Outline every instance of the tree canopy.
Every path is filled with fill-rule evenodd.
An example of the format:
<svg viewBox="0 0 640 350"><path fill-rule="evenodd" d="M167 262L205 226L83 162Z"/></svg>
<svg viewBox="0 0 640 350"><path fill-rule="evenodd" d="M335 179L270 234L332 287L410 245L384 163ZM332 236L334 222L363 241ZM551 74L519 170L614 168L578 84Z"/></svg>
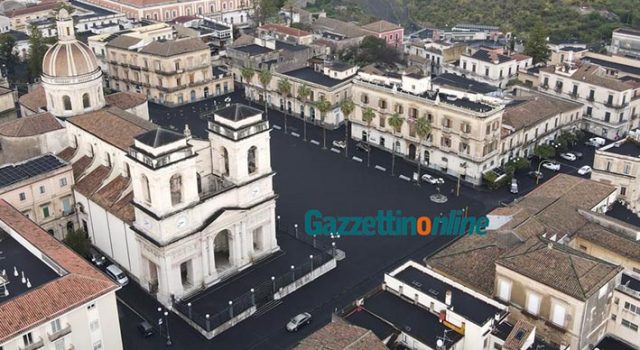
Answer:
<svg viewBox="0 0 640 350"><path fill-rule="evenodd" d="M363 40L359 47L348 49L342 53L342 59L362 66L373 63L381 63L392 64L399 61L399 52L392 48L388 47L385 40L372 36L366 36Z"/></svg>
<svg viewBox="0 0 640 350"><path fill-rule="evenodd" d="M550 53L549 49L547 45L547 34L545 29L542 23L537 23L531 31L526 39L525 44L525 48L524 53L527 55L532 57L534 63L542 62L546 62L548 60Z"/></svg>
<svg viewBox="0 0 640 350"><path fill-rule="evenodd" d="M46 44L46 41L42 34L38 28L32 25L31 30L31 35L29 38L30 49L28 59L28 69L30 80L33 80L41 76L42 71L42 64L43 58L48 48Z"/></svg>

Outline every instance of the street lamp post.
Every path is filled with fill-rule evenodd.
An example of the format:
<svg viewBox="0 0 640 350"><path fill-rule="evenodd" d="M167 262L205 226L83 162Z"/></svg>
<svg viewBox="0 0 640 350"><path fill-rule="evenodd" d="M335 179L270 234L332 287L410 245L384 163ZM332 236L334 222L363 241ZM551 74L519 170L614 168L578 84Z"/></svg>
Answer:
<svg viewBox="0 0 640 350"><path fill-rule="evenodd" d="M277 228L279 231L280 227L280 220L281 218L279 214L276 218L277 218Z"/></svg>
<svg viewBox="0 0 640 350"><path fill-rule="evenodd" d="M210 316L211 315L207 314L205 316L206 328L208 332L210 329Z"/></svg>
<svg viewBox="0 0 640 350"><path fill-rule="evenodd" d="M334 242L331 243L332 247L332 255L335 260L336 257L336 243Z"/></svg>
<svg viewBox="0 0 640 350"><path fill-rule="evenodd" d="M295 266L293 265L290 266L292 273L292 283L295 282Z"/></svg>
<svg viewBox="0 0 640 350"><path fill-rule="evenodd" d="M295 236L297 240L298 238L298 224L294 224Z"/></svg>
<svg viewBox="0 0 640 350"><path fill-rule="evenodd" d="M164 311L166 329L167 339L166 345L169 346L173 345L172 344L171 338L170 335L168 319L168 311Z"/></svg>
<svg viewBox="0 0 640 350"><path fill-rule="evenodd" d="M275 295L276 284L275 286L275 276L271 276L272 286L272 291Z"/></svg>
<svg viewBox="0 0 640 350"><path fill-rule="evenodd" d="M309 255L311 266L311 277L313 277L314 265L314 259L313 261L314 256L312 254L310 255Z"/></svg>
<svg viewBox="0 0 640 350"><path fill-rule="evenodd" d="M253 288L250 289L251 295L251 297L252 305L255 306L255 289Z"/></svg>
<svg viewBox="0 0 640 350"><path fill-rule="evenodd" d="M553 162L550 160L544 160L539 163L536 174L535 173L536 179L536 187L539 183L540 175L539 177L541 167L544 163L548 163Z"/></svg>
<svg viewBox="0 0 640 350"><path fill-rule="evenodd" d="M192 319L192 305L190 301L187 305L188 307L188 311L189 319Z"/></svg>
<svg viewBox="0 0 640 350"><path fill-rule="evenodd" d="M234 315L233 308L233 301L230 300L228 303L229 307L229 310L230 318L233 318L233 313Z"/></svg>

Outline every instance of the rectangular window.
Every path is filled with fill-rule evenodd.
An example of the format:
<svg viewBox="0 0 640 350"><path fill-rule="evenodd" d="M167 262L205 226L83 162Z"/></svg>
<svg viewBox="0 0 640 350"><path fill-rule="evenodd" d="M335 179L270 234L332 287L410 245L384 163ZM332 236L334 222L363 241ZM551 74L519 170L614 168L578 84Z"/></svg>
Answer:
<svg viewBox="0 0 640 350"><path fill-rule="evenodd" d="M99 324L99 320L97 319L90 321L90 330L93 332L99 330L100 326Z"/></svg>
<svg viewBox="0 0 640 350"><path fill-rule="evenodd" d="M93 343L93 350L101 350L103 349L102 342L103 341L99 340Z"/></svg>
<svg viewBox="0 0 640 350"><path fill-rule="evenodd" d="M23 342L25 346L27 346L33 344L33 336L31 332L24 334L22 337Z"/></svg>
<svg viewBox="0 0 640 350"><path fill-rule="evenodd" d="M631 164L629 163L625 163L623 169L623 173L627 175L630 174L631 166Z"/></svg>
<svg viewBox="0 0 640 350"><path fill-rule="evenodd" d="M588 100L592 101L594 100L595 90L591 89L593 90L590 90Z"/></svg>
<svg viewBox="0 0 640 350"><path fill-rule="evenodd" d="M609 112L605 112L605 122L610 122L611 117L611 113Z"/></svg>
<svg viewBox="0 0 640 350"><path fill-rule="evenodd" d="M39 188L39 192L42 194L43 194L47 191L45 191L45 186L40 186Z"/></svg>
<svg viewBox="0 0 640 350"><path fill-rule="evenodd" d="M511 287L511 282L506 280L501 279L499 280L498 291L498 296L501 300L506 301L510 301Z"/></svg>
<svg viewBox="0 0 640 350"><path fill-rule="evenodd" d="M19 197L20 201L25 201L26 199L26 194L24 192L20 192L22 193L19 193Z"/></svg>
<svg viewBox="0 0 640 350"><path fill-rule="evenodd" d="M60 331L62 329L60 321L60 319L56 319L52 321L51 322L52 333L56 333Z"/></svg>
<svg viewBox="0 0 640 350"><path fill-rule="evenodd" d="M628 328L635 332L639 331L638 330L638 325L631 322L623 318L621 322L621 323L623 326Z"/></svg>
<svg viewBox="0 0 640 350"><path fill-rule="evenodd" d="M48 218L50 216L50 212L48 206L43 206L42 208L41 206L43 216L44 218Z"/></svg>
<svg viewBox="0 0 640 350"><path fill-rule="evenodd" d="M593 108L591 107L587 107L586 114L587 116L591 116L592 114L592 112Z"/></svg>
<svg viewBox="0 0 640 350"><path fill-rule="evenodd" d="M67 178L61 178L60 181L60 187L64 187L67 186Z"/></svg>
<svg viewBox="0 0 640 350"><path fill-rule="evenodd" d="M531 293L528 294L527 305L527 312L532 315L538 315L540 306L540 298L537 294Z"/></svg>
<svg viewBox="0 0 640 350"><path fill-rule="evenodd" d="M55 350L66 350L65 347L65 339L63 338L56 340L54 344L55 346Z"/></svg>
<svg viewBox="0 0 640 350"><path fill-rule="evenodd" d="M63 209L63 211L66 216L72 212L71 198L69 197L62 199Z"/></svg>
<svg viewBox="0 0 640 350"><path fill-rule="evenodd" d="M556 304L553 304L553 310L552 317L551 321L556 325L561 327L565 327L566 308L558 303L554 303Z"/></svg>

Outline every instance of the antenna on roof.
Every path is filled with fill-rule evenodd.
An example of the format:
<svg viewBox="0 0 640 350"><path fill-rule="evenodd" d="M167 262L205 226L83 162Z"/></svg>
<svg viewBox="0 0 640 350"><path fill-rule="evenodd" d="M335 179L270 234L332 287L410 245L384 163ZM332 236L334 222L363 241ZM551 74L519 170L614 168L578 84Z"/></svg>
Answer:
<svg viewBox="0 0 640 350"><path fill-rule="evenodd" d="M437 339L436 344L437 346L437 350L445 350L446 348L446 344L447 342L452 343L452 341L447 335L448 332L451 332L451 330L447 329L445 329L442 336L435 338Z"/></svg>

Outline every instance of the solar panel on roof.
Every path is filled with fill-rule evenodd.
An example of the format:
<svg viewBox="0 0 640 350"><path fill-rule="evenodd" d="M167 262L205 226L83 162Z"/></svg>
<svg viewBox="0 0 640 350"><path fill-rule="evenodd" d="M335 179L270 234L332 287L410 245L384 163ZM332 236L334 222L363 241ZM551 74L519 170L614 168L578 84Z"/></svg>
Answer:
<svg viewBox="0 0 640 350"><path fill-rule="evenodd" d="M59 168L65 165L65 163L53 155L46 155L27 161L23 163L6 165L0 169L0 187L5 187L32 177L40 175Z"/></svg>

